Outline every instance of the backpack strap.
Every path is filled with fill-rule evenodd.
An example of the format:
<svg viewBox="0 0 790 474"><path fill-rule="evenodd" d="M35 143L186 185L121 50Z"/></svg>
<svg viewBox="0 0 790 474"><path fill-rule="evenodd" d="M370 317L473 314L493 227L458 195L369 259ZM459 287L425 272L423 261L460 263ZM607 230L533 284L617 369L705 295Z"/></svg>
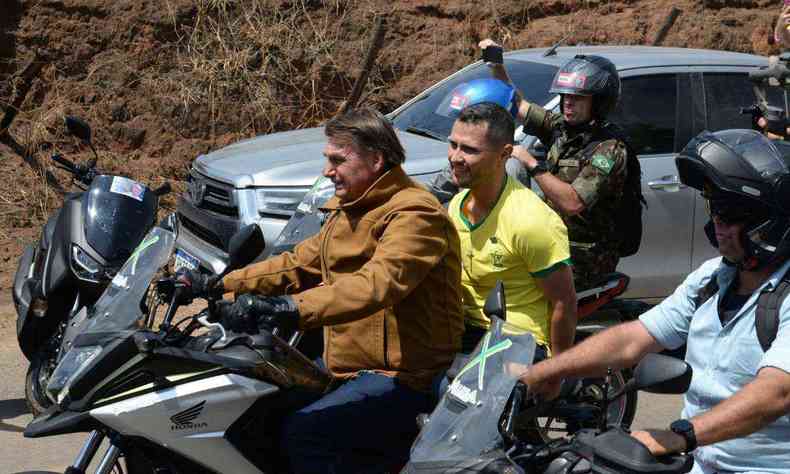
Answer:
<svg viewBox="0 0 790 474"><path fill-rule="evenodd" d="M790 276L787 272L783 277L777 286L770 290L764 290L758 298L756 312L756 333L761 346L764 352L770 348L777 335L780 321L779 315L779 311L783 302L790 293Z"/></svg>
<svg viewBox="0 0 790 474"><path fill-rule="evenodd" d="M711 276L710 280L698 291L697 295L693 298L694 308L695 313L698 308L710 299L714 295L718 292L719 288L717 278L717 274L715 271Z"/></svg>

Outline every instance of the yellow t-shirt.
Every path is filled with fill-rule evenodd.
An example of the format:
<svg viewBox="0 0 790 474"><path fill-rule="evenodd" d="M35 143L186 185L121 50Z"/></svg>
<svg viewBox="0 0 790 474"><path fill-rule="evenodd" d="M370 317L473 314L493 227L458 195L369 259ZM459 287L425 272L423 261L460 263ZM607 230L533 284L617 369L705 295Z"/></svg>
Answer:
<svg viewBox="0 0 790 474"><path fill-rule="evenodd" d="M466 324L487 328L491 322L482 312L486 297L500 279L505 285L507 320L518 328L531 332L540 344L549 345L549 327L550 312L549 303L534 279L547 275L563 264L570 264L569 244L566 228L560 217L533 192L508 176L495 206L483 220L472 226L461 211L469 190L462 191L453 198L449 206L450 215L459 234L463 267L461 277Z"/></svg>

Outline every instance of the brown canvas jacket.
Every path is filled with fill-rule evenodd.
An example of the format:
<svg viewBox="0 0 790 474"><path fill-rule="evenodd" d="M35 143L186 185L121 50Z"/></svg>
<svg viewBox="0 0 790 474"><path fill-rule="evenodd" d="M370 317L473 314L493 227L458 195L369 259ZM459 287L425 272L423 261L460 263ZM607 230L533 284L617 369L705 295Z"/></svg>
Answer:
<svg viewBox="0 0 790 474"><path fill-rule="evenodd" d="M320 233L296 246L293 252L271 258L230 274L223 281L226 289L237 293L252 292L270 295L292 294L301 316L300 324L305 329L323 326L325 339L324 361L335 376L348 379L362 370L371 370L398 378L404 383L419 390L427 390L434 376L448 367L460 346L463 321L460 275L461 262L458 236L445 210L431 194L406 176L401 167L395 167L383 175L358 200L343 204L333 197L325 206L330 214Z"/></svg>

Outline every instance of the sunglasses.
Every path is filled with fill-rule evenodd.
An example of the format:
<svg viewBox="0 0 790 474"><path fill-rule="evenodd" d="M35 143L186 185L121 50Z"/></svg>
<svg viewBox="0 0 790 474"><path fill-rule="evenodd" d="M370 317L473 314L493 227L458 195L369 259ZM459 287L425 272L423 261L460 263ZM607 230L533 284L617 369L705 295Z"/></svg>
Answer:
<svg viewBox="0 0 790 474"><path fill-rule="evenodd" d="M716 217L726 225L741 224L753 221L763 216L764 211L756 209L754 206L746 205L744 203L729 199L705 199L706 209L711 218Z"/></svg>

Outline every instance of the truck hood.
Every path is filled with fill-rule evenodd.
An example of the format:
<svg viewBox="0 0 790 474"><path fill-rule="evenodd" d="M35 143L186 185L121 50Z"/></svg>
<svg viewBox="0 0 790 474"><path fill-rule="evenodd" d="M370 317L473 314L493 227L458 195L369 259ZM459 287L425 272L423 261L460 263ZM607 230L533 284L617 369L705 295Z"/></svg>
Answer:
<svg viewBox="0 0 790 474"><path fill-rule="evenodd" d="M193 169L207 177L227 183L237 188L268 186L311 186L322 171L325 160L322 153L326 140L322 126L261 136L239 142L198 157L193 164ZM446 164L447 143L437 140L396 130L406 153L405 171L410 175L417 175L437 172Z"/></svg>

